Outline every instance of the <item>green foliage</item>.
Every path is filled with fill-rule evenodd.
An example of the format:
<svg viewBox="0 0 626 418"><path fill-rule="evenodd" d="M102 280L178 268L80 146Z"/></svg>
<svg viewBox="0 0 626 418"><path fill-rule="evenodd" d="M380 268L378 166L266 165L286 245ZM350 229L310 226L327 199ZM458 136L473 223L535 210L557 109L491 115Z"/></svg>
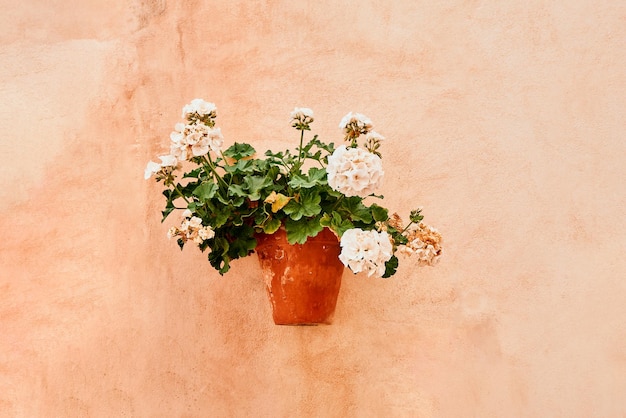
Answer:
<svg viewBox="0 0 626 418"><path fill-rule="evenodd" d="M423 219L424 218L422 214L421 216L421 209L417 209L410 212L410 219L412 223L420 223Z"/></svg>
<svg viewBox="0 0 626 418"><path fill-rule="evenodd" d="M241 159L253 156L257 151L250 145L246 143L235 143L221 154L225 157L231 158L235 160L241 160Z"/></svg>
<svg viewBox="0 0 626 418"><path fill-rule="evenodd" d="M340 212L333 211L332 214L326 213L321 217L320 222L322 226L330 228L336 232L338 236L342 236L344 232L350 229L354 228L354 224L348 219L344 219L339 213Z"/></svg>
<svg viewBox="0 0 626 418"><path fill-rule="evenodd" d="M202 202L212 199L217 191L218 187L215 183L209 182L204 182L194 189L193 194L195 196Z"/></svg>
<svg viewBox="0 0 626 418"><path fill-rule="evenodd" d="M300 129L300 145L293 151L288 149L277 152L268 150L259 158L255 149L248 143L235 143L219 154L210 153L202 156L193 156L188 161L196 166L177 179L172 168L159 173L157 181L164 180L165 207L162 212L164 221L173 211L188 209L194 217L200 218L202 226L210 229L212 236L192 241L203 251L208 250L207 260L221 275L229 271L232 261L253 253L257 243L255 235L260 233L273 234L284 225L289 243L302 244L325 228L331 228L340 238L347 231L354 228L366 230L386 230L393 239L394 251L398 245L408 243L403 231L387 224L390 218L387 209L374 203L368 206L364 197L344 195L328 185L326 165L329 157L335 150L335 144L321 142L316 135L308 141L304 142L304 132L309 130L308 122L294 125ZM215 115L191 114L192 121L201 121L213 128ZM393 256L385 265L385 277L393 276L398 266L398 259ZM410 217L411 222L418 223L423 219L420 210L414 210ZM177 242L181 249L192 239L178 233Z"/></svg>
<svg viewBox="0 0 626 418"><path fill-rule="evenodd" d="M297 243L302 244L306 242L307 238L316 236L323 228L318 217L306 218L299 221L289 218L286 220L285 224L287 235L287 239L289 243L293 244Z"/></svg>
<svg viewBox="0 0 626 418"><path fill-rule="evenodd" d="M385 268L385 272L382 277L383 278L387 278L395 274L399 264L399 262L398 258L394 255L385 263L386 270Z"/></svg>
<svg viewBox="0 0 626 418"><path fill-rule="evenodd" d="M319 193L315 190L302 190L300 194L295 196L283 209L284 213L290 216L291 220L297 221L304 217L310 217L319 214L321 210L320 204L321 200Z"/></svg>

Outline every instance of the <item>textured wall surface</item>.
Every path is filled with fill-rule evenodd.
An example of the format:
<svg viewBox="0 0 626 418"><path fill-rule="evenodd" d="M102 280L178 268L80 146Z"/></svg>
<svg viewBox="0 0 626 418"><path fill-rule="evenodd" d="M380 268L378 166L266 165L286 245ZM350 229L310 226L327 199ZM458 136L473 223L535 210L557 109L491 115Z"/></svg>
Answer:
<svg viewBox="0 0 626 418"><path fill-rule="evenodd" d="M45 1L3 2L0 18L0 228L0 417L418 417L626 417L626 94L626 3L622 1L469 0L427 1L197 1L133 0ZM421 204L427 220L444 234L446 254L438 268L416 269L405 261L391 280L375 280L346 272L333 326L274 327L256 259L237 260L228 276L220 277L191 246L182 252L165 237L168 225L159 223L162 200L158 185L143 180L145 162L163 152L182 105L197 96L216 103L226 143L249 140L258 149L295 146L299 136L288 125L289 112L297 105L316 111L315 131L327 140L340 141L339 120L348 111L364 112L387 139L383 151L386 173L385 206L403 213Z"/></svg>

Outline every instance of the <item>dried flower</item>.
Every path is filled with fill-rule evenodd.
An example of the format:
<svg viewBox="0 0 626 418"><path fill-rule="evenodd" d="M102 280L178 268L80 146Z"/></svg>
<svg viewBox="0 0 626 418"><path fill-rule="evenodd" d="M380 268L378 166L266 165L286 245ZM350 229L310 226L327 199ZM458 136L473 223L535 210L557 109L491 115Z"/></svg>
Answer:
<svg viewBox="0 0 626 418"><path fill-rule="evenodd" d="M404 227L403 224L401 217L396 213L394 213L388 221L387 220L388 225L395 229L399 231L402 231Z"/></svg>
<svg viewBox="0 0 626 418"><path fill-rule="evenodd" d="M410 256L415 254L418 258L418 266L433 266L438 263L443 252L442 245L442 236L436 229L423 223L418 224L410 227L404 234L408 240L408 244L397 247L399 252Z"/></svg>

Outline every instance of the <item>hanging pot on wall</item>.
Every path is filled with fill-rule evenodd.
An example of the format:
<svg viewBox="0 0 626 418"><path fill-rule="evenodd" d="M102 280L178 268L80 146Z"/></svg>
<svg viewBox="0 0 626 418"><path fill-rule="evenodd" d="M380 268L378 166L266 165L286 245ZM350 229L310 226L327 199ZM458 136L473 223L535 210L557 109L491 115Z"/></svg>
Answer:
<svg viewBox="0 0 626 418"><path fill-rule="evenodd" d="M303 244L288 244L285 228L281 228L273 234L257 234L257 246L255 250L258 256L272 309L274 322L278 325L301 325L330 324L335 310L344 266L338 257L341 251L338 239L330 229L326 228L315 237L311 237Z"/></svg>

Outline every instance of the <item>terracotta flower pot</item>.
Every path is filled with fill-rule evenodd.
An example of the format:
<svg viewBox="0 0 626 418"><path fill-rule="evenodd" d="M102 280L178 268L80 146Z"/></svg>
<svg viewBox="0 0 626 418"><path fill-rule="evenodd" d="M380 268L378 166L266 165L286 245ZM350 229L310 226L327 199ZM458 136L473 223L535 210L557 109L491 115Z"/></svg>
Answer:
<svg viewBox="0 0 626 418"><path fill-rule="evenodd" d="M281 228L272 235L258 234L256 251L259 259L273 311L274 322L278 325L299 325L330 324L336 305L344 266L338 257L340 253L340 246L337 238L332 231L326 228L315 237L310 238L303 244L288 244L285 228Z"/></svg>

